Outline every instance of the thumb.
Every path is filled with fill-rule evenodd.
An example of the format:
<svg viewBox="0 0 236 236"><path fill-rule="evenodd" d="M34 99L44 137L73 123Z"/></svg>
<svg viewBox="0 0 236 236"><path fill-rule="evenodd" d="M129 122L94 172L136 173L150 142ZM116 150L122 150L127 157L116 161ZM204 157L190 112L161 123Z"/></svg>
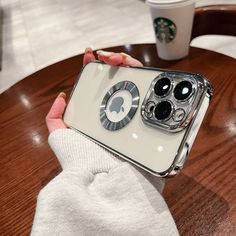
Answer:
<svg viewBox="0 0 236 236"><path fill-rule="evenodd" d="M46 117L46 122L48 129L50 133L56 129L67 128L66 124L63 122L62 117L63 114L65 110L66 104L65 97L66 99L66 94L62 92L61 92L55 100L51 108Z"/></svg>

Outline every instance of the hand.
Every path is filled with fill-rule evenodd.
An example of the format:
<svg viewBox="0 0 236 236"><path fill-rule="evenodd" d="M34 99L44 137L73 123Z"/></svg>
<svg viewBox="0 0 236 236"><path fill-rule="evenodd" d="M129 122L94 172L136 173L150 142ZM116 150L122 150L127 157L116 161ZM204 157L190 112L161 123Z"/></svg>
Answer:
<svg viewBox="0 0 236 236"><path fill-rule="evenodd" d="M62 92L61 92L55 100L49 112L46 117L46 122L48 129L50 133L57 129L60 129L67 128L66 124L63 122L62 117L66 107L66 94ZM123 53L119 53L109 52L101 50L97 51L98 60L99 60L106 63L111 65L122 66L143 66L143 64L139 61L127 54ZM92 61L96 60L95 56L91 48L87 48L84 55L83 62L84 65L91 61Z"/></svg>
<svg viewBox="0 0 236 236"><path fill-rule="evenodd" d="M123 53L118 53L103 51L104 50L99 50L96 52L98 56L98 60L114 66L143 66L143 64L141 62L127 54L122 52ZM86 64L91 61L96 60L96 59L93 53L92 49L88 48L85 51L85 53L83 63Z"/></svg>
<svg viewBox="0 0 236 236"><path fill-rule="evenodd" d="M57 97L55 100L46 117L46 124L50 133L57 129L60 129L67 128L66 124L63 122L62 117L63 114L66 106L66 100L65 102L66 94L63 92L61 92Z"/></svg>

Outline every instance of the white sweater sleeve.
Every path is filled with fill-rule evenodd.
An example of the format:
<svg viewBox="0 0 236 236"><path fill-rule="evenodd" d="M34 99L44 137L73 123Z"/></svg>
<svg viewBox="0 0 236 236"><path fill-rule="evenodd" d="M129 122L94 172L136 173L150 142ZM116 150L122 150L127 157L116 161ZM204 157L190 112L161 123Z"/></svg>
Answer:
<svg viewBox="0 0 236 236"><path fill-rule="evenodd" d="M132 165L120 159L98 145L72 130L68 129L59 129L50 134L49 139L49 143L61 164L63 171L39 192L36 211L31 235L61 235L65 236L70 235L126 235L130 236L135 235L161 235L165 236L170 235L179 235L176 226L165 202L161 194L164 184L163 179L152 176L138 169Z"/></svg>

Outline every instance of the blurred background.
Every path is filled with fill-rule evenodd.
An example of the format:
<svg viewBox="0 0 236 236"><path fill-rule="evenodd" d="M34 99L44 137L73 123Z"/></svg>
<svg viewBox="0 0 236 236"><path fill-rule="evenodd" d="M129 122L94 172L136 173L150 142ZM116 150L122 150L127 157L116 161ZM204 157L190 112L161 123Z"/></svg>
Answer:
<svg viewBox="0 0 236 236"><path fill-rule="evenodd" d="M86 47L91 47L95 50L112 46L133 44L144 43L154 43L155 41L149 10L144 1L140 0L0 0L1 11L0 26L1 45L0 50L1 55L0 58L1 67L0 76L0 93L4 91L12 85L26 76L36 71L49 65L75 55L83 53ZM224 36L203 36L192 41L191 45L197 47L210 49L227 55L236 58L236 37ZM196 0L196 7L200 6L216 4L236 4L236 0Z"/></svg>

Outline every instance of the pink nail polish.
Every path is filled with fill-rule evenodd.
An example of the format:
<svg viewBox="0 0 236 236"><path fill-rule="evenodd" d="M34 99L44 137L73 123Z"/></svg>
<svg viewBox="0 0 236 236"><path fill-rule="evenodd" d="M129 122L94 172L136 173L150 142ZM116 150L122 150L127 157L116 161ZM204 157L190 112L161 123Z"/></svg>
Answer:
<svg viewBox="0 0 236 236"><path fill-rule="evenodd" d="M114 53L113 52L109 52L101 50L98 50L97 53L99 55L106 56L104 57L109 57L113 55Z"/></svg>
<svg viewBox="0 0 236 236"><path fill-rule="evenodd" d="M85 53L92 53L93 52L92 48L88 47L85 49Z"/></svg>
<svg viewBox="0 0 236 236"><path fill-rule="evenodd" d="M58 96L59 97L61 97L66 98L66 94L64 92L60 92Z"/></svg>

